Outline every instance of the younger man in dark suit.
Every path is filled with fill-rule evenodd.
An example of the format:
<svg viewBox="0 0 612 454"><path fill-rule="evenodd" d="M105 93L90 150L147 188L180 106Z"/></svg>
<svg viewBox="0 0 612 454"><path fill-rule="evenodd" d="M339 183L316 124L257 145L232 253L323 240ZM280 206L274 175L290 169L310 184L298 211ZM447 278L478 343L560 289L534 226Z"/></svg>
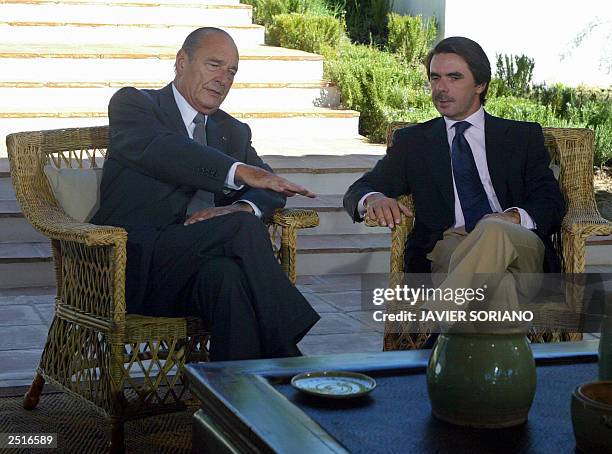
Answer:
<svg viewBox="0 0 612 454"><path fill-rule="evenodd" d="M219 109L231 86L238 67L238 51L231 37L224 30L208 27L195 30L186 39L175 60L176 78L162 90L140 90L130 87L119 90L109 103L110 142L102 179L100 207L91 222L124 227L128 233L126 288L127 309L131 313L161 316L199 315L211 328L210 356L213 361L299 355L296 344L319 317L282 271L274 256L266 228L259 218L270 216L276 208L284 206L286 197L298 194L314 197L310 191L273 174L251 146L251 132L248 126Z"/></svg>
<svg viewBox="0 0 612 454"><path fill-rule="evenodd" d="M413 194L416 215L414 228L408 240L404 259L406 273L449 273L441 286L448 288L474 288L482 285L475 276L482 272L495 277L496 298L516 303L517 293L524 290L515 279L516 273L539 273L543 270L559 271L559 263L551 244L550 235L559 230L565 211L564 199L549 167L549 157L544 145L543 133L539 124L502 119L487 114L483 108L491 75L490 62L479 44L465 37L451 37L443 40L428 54L425 64L431 87L433 103L443 117L396 131L385 156L368 172L350 187L344 196L344 206L354 220L359 223L366 213L381 225L392 228L400 220L400 212L411 215L409 210L394 199L401 194Z"/></svg>

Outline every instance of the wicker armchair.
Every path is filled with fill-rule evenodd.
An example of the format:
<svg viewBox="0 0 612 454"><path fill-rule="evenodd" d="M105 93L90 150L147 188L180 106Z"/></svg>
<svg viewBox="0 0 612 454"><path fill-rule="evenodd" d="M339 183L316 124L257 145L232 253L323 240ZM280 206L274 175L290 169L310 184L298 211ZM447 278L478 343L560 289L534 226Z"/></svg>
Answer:
<svg viewBox="0 0 612 454"><path fill-rule="evenodd" d="M24 407L31 410L37 405L44 383L48 381L84 401L108 418L111 424L111 451L121 452L124 447L124 421L185 408L186 395L182 370L187 361L207 361L208 335L198 318L170 318L138 316L126 313L125 291L126 247L127 233L121 228L80 223L69 217L58 204L43 172L46 163L57 167L88 168L97 167L103 161L108 143L108 127L81 128L19 133L8 135L7 142L12 178L17 198L28 221L39 231L50 238L55 265L57 292L54 317L36 376L24 400ZM271 231L275 236L276 252L283 268L294 283L296 275L296 229L318 226L318 216L314 211L282 209L276 212L271 222Z"/></svg>
<svg viewBox="0 0 612 454"><path fill-rule="evenodd" d="M585 269L586 238L593 235L612 235L612 223L601 217L596 205L593 188L593 174L594 132L588 129L562 128L543 128L546 147L550 154L552 162L560 167L559 181L561 190L565 197L567 205L567 212L562 223L561 238L564 273L583 273ZM427 339L429 334L401 332L405 326L398 322L385 322L384 350L400 350L421 348ZM406 239L412 228L414 219L405 217L402 213L401 223L393 228L391 243L390 270L392 278L399 279L399 275L404 271L404 255ZM552 342L581 340L583 334L551 330L533 329L529 334L530 342ZM390 143L394 130L409 125L405 123L394 123L389 126L386 143ZM400 196L398 200L413 209L412 196ZM581 285L570 285L566 291L581 292ZM554 309L549 315L553 318L565 316ZM377 226L377 222L366 218L367 226ZM568 318L577 319L575 313L571 313Z"/></svg>

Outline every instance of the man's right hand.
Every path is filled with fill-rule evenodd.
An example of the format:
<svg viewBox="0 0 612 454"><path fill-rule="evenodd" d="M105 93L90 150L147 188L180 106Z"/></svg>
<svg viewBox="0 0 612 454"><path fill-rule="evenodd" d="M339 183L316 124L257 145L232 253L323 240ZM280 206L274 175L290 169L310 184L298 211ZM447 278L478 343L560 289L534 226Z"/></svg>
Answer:
<svg viewBox="0 0 612 454"><path fill-rule="evenodd" d="M364 204L367 210L367 217L371 219L376 219L380 226L392 228L401 222L401 213L407 216L413 216L413 212L407 207L396 200L396 199L387 197L380 193L370 194L364 201Z"/></svg>
<svg viewBox="0 0 612 454"><path fill-rule="evenodd" d="M241 164L236 167L234 178L235 183L239 185L243 184L255 188L268 189L283 194L289 198L298 194L308 197L314 198L315 194L303 187L293 183L262 168L245 164Z"/></svg>

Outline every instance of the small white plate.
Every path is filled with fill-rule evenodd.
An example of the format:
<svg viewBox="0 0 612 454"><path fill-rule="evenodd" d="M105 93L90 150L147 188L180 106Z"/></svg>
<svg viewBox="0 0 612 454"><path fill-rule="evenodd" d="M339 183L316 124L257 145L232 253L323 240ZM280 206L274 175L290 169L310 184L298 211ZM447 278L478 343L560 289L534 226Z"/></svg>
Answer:
<svg viewBox="0 0 612 454"><path fill-rule="evenodd" d="M372 391L376 386L376 381L372 378L366 375L359 373L339 371L322 371L320 372L308 372L299 374L293 377L291 381L291 385L298 390L309 394L327 398L344 399L358 397L366 394Z"/></svg>

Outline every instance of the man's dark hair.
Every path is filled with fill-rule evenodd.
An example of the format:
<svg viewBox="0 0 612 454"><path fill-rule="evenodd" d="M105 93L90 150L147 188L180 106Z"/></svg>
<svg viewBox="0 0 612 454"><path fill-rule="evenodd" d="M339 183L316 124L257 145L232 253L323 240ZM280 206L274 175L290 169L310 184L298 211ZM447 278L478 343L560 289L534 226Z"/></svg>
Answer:
<svg viewBox="0 0 612 454"><path fill-rule="evenodd" d="M491 78L491 69L489 60L486 54L480 45L476 42L470 39L463 37L449 37L439 42L427 55L424 63L426 68L428 79L430 78L430 64L434 55L442 53L450 53L459 55L465 60L472 74L477 85L486 83L486 87L480 95L480 101L483 106L486 101L486 96Z"/></svg>
<svg viewBox="0 0 612 454"><path fill-rule="evenodd" d="M195 53L199 47L202 39L206 36L213 33L220 33L225 35L232 40L231 35L224 30L214 27L201 27L191 32L186 38L181 48L187 55L190 61L192 60Z"/></svg>

